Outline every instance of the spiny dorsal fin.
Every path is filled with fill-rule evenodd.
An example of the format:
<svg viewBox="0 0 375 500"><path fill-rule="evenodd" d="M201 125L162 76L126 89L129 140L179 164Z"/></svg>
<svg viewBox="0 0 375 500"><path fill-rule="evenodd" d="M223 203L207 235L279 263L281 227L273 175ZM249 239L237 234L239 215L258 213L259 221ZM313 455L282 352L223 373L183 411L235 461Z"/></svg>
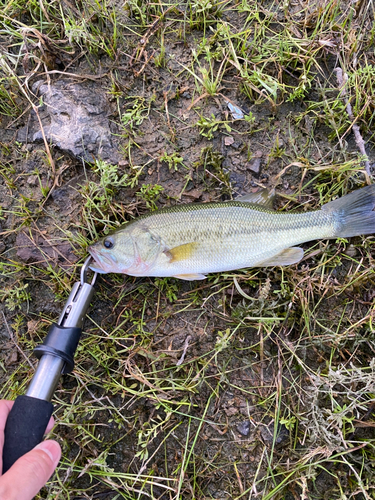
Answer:
<svg viewBox="0 0 375 500"><path fill-rule="evenodd" d="M275 196L275 190L273 189L269 190L264 188L260 190L255 193L250 193L236 198L235 201L245 202L255 204L261 205L272 209Z"/></svg>

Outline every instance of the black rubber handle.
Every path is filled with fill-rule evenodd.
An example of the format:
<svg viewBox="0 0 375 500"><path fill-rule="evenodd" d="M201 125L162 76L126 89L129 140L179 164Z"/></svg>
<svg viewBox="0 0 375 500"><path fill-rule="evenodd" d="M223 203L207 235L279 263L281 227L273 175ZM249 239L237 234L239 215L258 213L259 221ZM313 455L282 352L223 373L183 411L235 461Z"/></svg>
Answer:
<svg viewBox="0 0 375 500"><path fill-rule="evenodd" d="M66 327L53 323L42 345L37 346L34 350L35 355L39 359L45 354L50 354L60 358L65 362L62 374L70 373L74 367L74 355L81 337L82 329L78 327Z"/></svg>
<svg viewBox="0 0 375 500"><path fill-rule="evenodd" d="M30 397L25 395L17 396L7 420L5 428L5 436L3 452L3 474L23 455L34 448L38 444L42 441L46 428L53 411L53 406L51 402Z"/></svg>

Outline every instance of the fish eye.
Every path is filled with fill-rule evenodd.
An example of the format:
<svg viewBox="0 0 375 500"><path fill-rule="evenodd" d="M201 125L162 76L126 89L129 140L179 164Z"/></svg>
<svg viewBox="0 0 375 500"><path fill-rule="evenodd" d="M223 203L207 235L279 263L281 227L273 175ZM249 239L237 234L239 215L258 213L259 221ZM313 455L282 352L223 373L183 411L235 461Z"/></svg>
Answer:
<svg viewBox="0 0 375 500"><path fill-rule="evenodd" d="M105 248L110 249L114 246L114 242L112 238L110 237L109 237L104 240L103 244Z"/></svg>

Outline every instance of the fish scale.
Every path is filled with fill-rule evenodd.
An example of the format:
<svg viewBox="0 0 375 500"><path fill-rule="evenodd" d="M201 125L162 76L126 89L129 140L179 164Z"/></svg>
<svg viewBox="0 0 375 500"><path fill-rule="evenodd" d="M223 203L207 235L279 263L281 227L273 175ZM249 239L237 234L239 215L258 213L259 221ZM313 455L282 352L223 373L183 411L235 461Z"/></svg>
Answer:
<svg viewBox="0 0 375 500"><path fill-rule="evenodd" d="M183 279L203 279L207 273L257 266L286 265L298 262L303 256L303 249L294 246L308 241L325 238L345 237L362 234L375 233L375 185L360 189L327 204L317 211L298 213L277 212L266 207L245 201L199 204L189 204L166 208L139 217L88 248L96 263L91 267L98 272L120 272L135 276L174 276Z"/></svg>
<svg viewBox="0 0 375 500"><path fill-rule="evenodd" d="M166 247L171 248L193 242L198 244L196 251L192 254L190 259L173 263L165 262L165 267L160 265L159 272L163 275L167 270L198 272L206 273L212 272L219 267L223 272L235 268L252 266L259 262L265 260L287 246L292 246L312 239L327 238L334 236L334 217L330 213L315 212L303 214L286 214L273 211L261 211L236 204L235 206L212 207L195 212L193 217L185 212L157 214L149 216L144 222L151 231L157 231ZM189 230L185 229L188 224L193 225ZM212 228L206 228L211 222Z"/></svg>

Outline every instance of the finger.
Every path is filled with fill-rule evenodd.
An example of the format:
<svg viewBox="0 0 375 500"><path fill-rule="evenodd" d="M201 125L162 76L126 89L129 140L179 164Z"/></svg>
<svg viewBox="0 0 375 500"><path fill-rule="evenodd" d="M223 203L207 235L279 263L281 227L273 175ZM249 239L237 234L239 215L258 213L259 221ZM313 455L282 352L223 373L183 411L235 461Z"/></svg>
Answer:
<svg viewBox="0 0 375 500"><path fill-rule="evenodd" d="M61 456L61 447L56 441L48 440L41 443L32 450L20 458L15 463L0 479L0 498L10 500L31 500L46 483L53 473Z"/></svg>
<svg viewBox="0 0 375 500"><path fill-rule="evenodd" d="M0 400L0 434L4 431L5 425L7 419L14 402L5 400Z"/></svg>
<svg viewBox="0 0 375 500"><path fill-rule="evenodd" d="M1 476L2 466L2 457L1 459L4 442L4 430L7 418L13 405L13 401L1 400L0 401L0 474Z"/></svg>
<svg viewBox="0 0 375 500"><path fill-rule="evenodd" d="M55 421L53 417L51 415L51 417L47 425L45 432L45 434L49 433L51 431L55 424Z"/></svg>

